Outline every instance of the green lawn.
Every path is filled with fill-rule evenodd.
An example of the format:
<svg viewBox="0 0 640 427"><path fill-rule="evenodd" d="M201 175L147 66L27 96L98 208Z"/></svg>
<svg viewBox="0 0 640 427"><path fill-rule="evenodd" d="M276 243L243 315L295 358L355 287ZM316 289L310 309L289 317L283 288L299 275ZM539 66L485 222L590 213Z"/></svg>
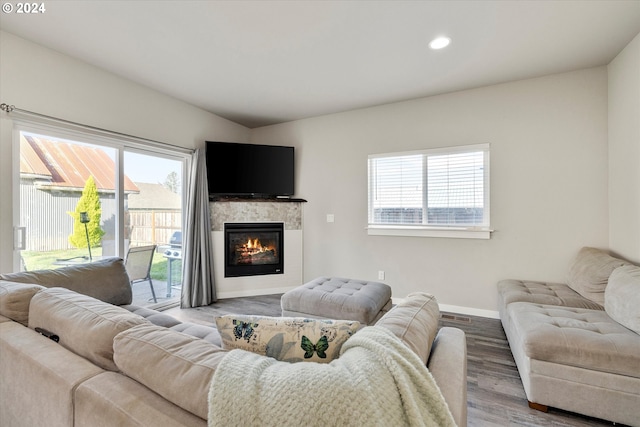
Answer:
<svg viewBox="0 0 640 427"><path fill-rule="evenodd" d="M35 270L60 268L61 266L54 263L60 260L65 260L76 257L88 256L88 249L70 249L68 250L61 250L44 252L30 251L23 251L21 253L26 269L30 271ZM167 275L168 261L159 252L154 255L151 273L152 279L166 281ZM172 267L173 283L180 283L180 275L181 261L174 261ZM102 256L102 247L92 248L92 256Z"/></svg>

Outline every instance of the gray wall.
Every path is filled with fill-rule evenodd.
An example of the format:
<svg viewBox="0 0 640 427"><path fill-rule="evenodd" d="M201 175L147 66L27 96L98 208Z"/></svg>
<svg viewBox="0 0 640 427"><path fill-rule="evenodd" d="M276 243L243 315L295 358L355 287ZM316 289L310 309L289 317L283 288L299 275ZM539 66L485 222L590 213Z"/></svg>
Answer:
<svg viewBox="0 0 640 427"><path fill-rule="evenodd" d="M2 102L12 103L21 108L103 128L192 148L200 146L208 139L296 145L297 196L308 200L304 207L304 278L308 280L320 275L341 275L376 280L378 270L384 270L395 296L402 297L412 291L432 292L442 304L488 315L496 311L495 281L509 277L562 281L566 276L568 263L581 246L613 247L632 259L638 246L639 184L626 187L637 171L637 120L631 124L623 113L630 106L637 119L637 95L638 37L612 65L608 81L606 66L320 117L257 129L252 131L91 66L0 31ZM491 222L496 231L487 241L451 239L367 236L366 229L366 160L368 154L484 142L491 142ZM12 172L12 121L3 113L0 118L0 200L15 202ZM0 272L13 270L12 245L13 203L0 203ZM615 188L630 189L622 194L609 187L609 179ZM326 223L328 213L335 214L335 223Z"/></svg>
<svg viewBox="0 0 640 427"><path fill-rule="evenodd" d="M609 84L609 209L610 247L612 251L640 265L640 34L608 65Z"/></svg>
<svg viewBox="0 0 640 427"><path fill-rule="evenodd" d="M432 292L441 304L478 314L494 315L497 307L495 284L499 279L516 278L561 281L565 279L569 262L581 246L608 247L607 80L606 66L535 79L525 80L303 120L257 129L252 132L252 142L296 145L297 196L308 200L304 207L304 274L306 281L323 274L377 280L379 270L386 271L386 281L397 298L415 291ZM367 235L367 158L369 154L471 144L491 143L491 225L496 231L489 240L407 237L371 236ZM335 214L335 222L327 223L326 214Z"/></svg>
<svg viewBox="0 0 640 427"><path fill-rule="evenodd" d="M0 87L2 91L2 102L14 105L19 108L91 126L189 148L204 147L204 140L249 140L249 129L190 105L77 60L25 40L0 30L0 49L2 56L0 63ZM13 271L19 264L19 259L13 252L13 227L14 205L18 203L17 184L13 180L13 157L17 148L12 145L13 120L2 112L0 116L0 153L0 211L0 272Z"/></svg>

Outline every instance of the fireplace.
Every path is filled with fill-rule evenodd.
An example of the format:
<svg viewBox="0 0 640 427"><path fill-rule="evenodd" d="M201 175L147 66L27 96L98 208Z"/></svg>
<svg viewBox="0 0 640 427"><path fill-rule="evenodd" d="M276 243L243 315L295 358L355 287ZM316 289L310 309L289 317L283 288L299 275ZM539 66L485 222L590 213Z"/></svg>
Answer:
<svg viewBox="0 0 640 427"><path fill-rule="evenodd" d="M224 223L225 256L225 277L232 277L277 274L284 274L284 254L283 250L284 224L279 222L270 222L266 223Z"/></svg>

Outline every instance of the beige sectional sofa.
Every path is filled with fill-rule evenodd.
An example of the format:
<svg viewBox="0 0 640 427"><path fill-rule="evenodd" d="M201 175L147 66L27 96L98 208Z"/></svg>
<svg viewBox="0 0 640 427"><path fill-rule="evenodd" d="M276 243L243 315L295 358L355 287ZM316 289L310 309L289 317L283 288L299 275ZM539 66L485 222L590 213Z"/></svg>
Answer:
<svg viewBox="0 0 640 427"><path fill-rule="evenodd" d="M527 280L503 280L498 283L499 309L501 320L531 407L542 410L553 407L628 425L640 426L640 267L609 255L607 251L586 247L581 249L570 267L567 283L551 283Z"/></svg>
<svg viewBox="0 0 640 427"><path fill-rule="evenodd" d="M0 426L202 426L207 425L209 391L216 368L228 352L221 348L219 335L215 328L184 323L158 312L130 305L131 295L127 275L121 260L114 259L88 266L68 267L58 270L0 275ZM466 426L466 343L464 333L456 328L438 328L438 307L436 299L427 294L412 294L377 323L390 330L427 364L458 426ZM57 342L35 331L41 327L57 336Z"/></svg>

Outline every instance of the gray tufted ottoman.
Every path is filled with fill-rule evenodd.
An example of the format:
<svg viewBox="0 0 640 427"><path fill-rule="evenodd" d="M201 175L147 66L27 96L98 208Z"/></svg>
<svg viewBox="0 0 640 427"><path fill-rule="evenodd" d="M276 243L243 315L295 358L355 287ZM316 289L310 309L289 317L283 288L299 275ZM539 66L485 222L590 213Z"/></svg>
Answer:
<svg viewBox="0 0 640 427"><path fill-rule="evenodd" d="M391 296L391 288L383 283L343 278L320 277L285 293L281 298L282 316L321 318L359 321L362 325L372 325L392 307Z"/></svg>

